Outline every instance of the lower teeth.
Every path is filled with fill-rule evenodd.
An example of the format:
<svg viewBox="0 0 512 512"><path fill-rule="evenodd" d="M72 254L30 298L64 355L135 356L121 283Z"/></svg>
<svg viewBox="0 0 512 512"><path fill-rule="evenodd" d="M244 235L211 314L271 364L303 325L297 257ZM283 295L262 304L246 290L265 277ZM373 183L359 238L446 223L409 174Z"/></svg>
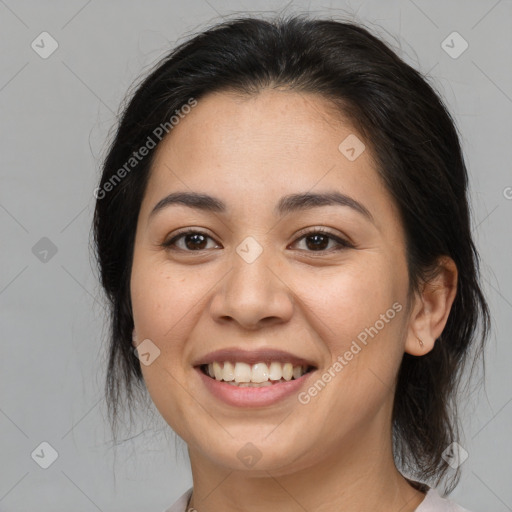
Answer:
<svg viewBox="0 0 512 512"><path fill-rule="evenodd" d="M261 387L272 386L273 384L269 381L263 382L263 383L243 382L238 383L234 381L226 382L227 381L223 381L221 382L225 382L228 384L239 387Z"/></svg>

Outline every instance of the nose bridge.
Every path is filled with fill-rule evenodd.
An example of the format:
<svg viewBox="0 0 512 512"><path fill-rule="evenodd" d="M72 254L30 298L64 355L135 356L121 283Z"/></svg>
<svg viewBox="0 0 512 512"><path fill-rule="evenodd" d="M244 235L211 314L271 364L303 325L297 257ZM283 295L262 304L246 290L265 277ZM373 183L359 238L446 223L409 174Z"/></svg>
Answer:
<svg viewBox="0 0 512 512"><path fill-rule="evenodd" d="M259 300L271 293L270 288L275 285L271 276L275 277L271 270L272 260L270 248L265 248L252 237L247 237L236 249L236 255L234 254L232 259L233 265L233 270L230 277L231 291L239 294L242 299L247 300L246 296L250 298Z"/></svg>
<svg viewBox="0 0 512 512"><path fill-rule="evenodd" d="M253 328L263 320L285 321L291 316L293 307L292 300L288 288L279 277L277 273L276 265L271 264L276 261L276 256L271 253L271 249L262 245L254 237L247 237L236 248L232 255L232 267L223 286L219 290L212 303L212 313L217 320L230 318L246 328Z"/></svg>

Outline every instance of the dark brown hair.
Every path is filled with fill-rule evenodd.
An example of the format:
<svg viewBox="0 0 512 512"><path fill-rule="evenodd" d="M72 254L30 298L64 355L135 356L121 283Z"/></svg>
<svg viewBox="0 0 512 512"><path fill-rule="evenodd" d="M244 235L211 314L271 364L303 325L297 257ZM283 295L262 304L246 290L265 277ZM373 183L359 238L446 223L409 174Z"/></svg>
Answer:
<svg viewBox="0 0 512 512"><path fill-rule="evenodd" d="M113 181L135 152L155 135L155 130L193 97L197 101L212 91L230 90L250 95L268 87L284 86L296 91L316 93L330 100L354 125L369 144L380 175L398 207L406 235L406 245L411 294L435 271L439 257L446 255L453 259L458 269L457 293L445 328L431 352L420 358L404 354L398 376L393 415L394 453L398 468L423 482L438 485L450 468L441 455L451 442L460 440L456 395L466 361L474 361L482 354L490 323L488 308L479 284L478 255L472 238L467 193L468 177L455 125L443 102L424 76L404 62L385 43L361 26L352 23L292 16L271 19L243 18L225 22L198 34L166 55L139 85L125 106L115 136L108 149L98 190L94 221L94 241L101 282L109 302L110 312L109 357L106 390L111 420L114 426L123 395L131 407L134 387L141 388L143 381L139 362L131 346L133 323L130 295L130 277L136 224L155 150L122 176L122 180ZM460 477L458 473L452 479L452 489Z"/></svg>

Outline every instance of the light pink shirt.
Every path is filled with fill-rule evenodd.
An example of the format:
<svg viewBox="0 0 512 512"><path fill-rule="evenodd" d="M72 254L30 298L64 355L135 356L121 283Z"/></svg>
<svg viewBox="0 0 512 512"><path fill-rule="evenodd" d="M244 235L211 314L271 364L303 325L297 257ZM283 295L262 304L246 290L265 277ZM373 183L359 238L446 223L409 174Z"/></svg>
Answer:
<svg viewBox="0 0 512 512"><path fill-rule="evenodd" d="M421 504L416 508L415 512L469 512L468 510L460 506L448 499L441 497L436 489L430 488ZM193 489L190 488L169 508L163 512L186 512L186 506Z"/></svg>

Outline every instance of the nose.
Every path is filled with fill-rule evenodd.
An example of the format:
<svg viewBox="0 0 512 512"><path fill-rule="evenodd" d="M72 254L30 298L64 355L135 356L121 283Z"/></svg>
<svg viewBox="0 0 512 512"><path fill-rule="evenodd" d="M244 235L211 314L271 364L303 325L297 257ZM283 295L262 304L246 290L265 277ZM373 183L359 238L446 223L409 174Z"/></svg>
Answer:
<svg viewBox="0 0 512 512"><path fill-rule="evenodd" d="M222 323L236 323L245 329L253 330L266 326L287 322L292 317L294 304L292 291L279 272L279 265L272 264L272 258L267 248L257 259L249 263L237 254L233 254L233 264L225 279L221 281L222 285L217 290L211 302L210 311L214 321Z"/></svg>

